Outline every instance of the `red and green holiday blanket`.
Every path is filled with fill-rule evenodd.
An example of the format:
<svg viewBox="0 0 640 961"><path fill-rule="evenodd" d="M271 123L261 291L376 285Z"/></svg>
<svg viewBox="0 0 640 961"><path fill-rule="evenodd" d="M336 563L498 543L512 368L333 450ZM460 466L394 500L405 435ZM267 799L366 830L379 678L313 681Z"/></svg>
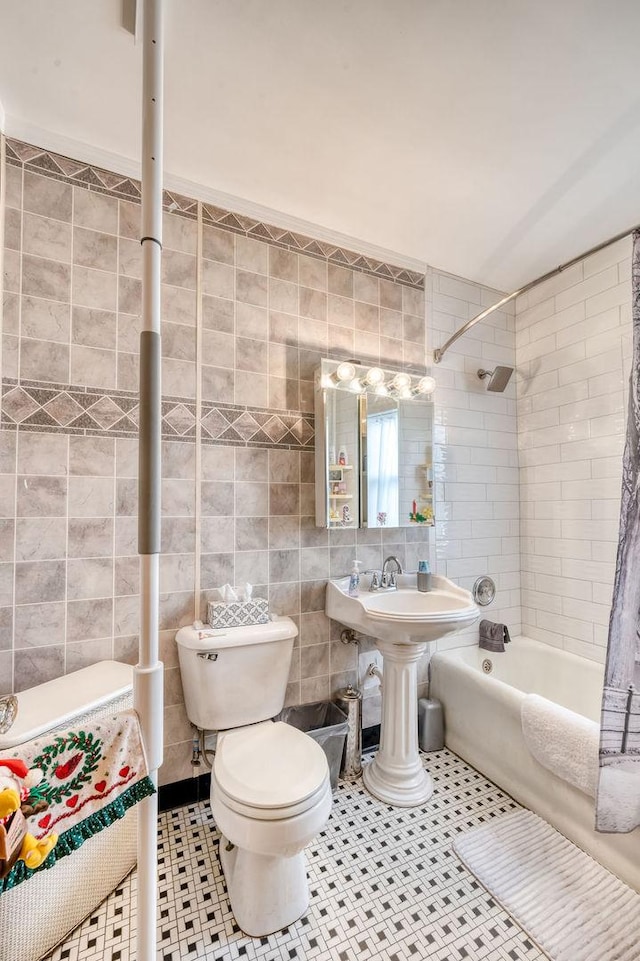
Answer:
<svg viewBox="0 0 640 961"><path fill-rule="evenodd" d="M136 712L130 709L111 717L101 717L51 732L0 753L0 893L31 877L35 871L50 867L58 860L80 847L86 840L124 816L128 809L156 791L148 775L139 721Z"/></svg>

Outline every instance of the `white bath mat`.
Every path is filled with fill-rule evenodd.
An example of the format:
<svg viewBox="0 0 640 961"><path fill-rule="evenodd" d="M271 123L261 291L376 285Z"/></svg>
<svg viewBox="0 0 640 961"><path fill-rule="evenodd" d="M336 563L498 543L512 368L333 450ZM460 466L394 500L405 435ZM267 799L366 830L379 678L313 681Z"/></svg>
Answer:
<svg viewBox="0 0 640 961"><path fill-rule="evenodd" d="M520 810L458 837L454 843L454 850L467 867L553 961L637 961L640 957L640 896L529 810Z"/></svg>

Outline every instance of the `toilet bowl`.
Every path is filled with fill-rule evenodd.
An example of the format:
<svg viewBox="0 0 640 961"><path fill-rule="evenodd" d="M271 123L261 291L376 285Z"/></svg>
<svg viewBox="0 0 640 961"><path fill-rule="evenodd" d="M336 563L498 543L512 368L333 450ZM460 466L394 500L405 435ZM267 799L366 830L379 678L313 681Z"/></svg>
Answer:
<svg viewBox="0 0 640 961"><path fill-rule="evenodd" d="M187 714L197 729L218 733L211 779L211 803L215 822L221 833L219 854L231 905L238 926L248 935L261 938L291 924L306 912L309 902L304 849L325 827L331 811L332 798L328 763L323 750L312 738L292 726L271 720L283 707L297 625L287 617L277 617L267 624L216 630L181 629L176 636Z"/></svg>
<svg viewBox="0 0 640 961"><path fill-rule="evenodd" d="M221 832L220 856L233 912L239 927L250 936L263 936L283 928L297 920L307 910L309 901L303 850L326 825L330 814L332 800L327 760L319 745L302 732L281 722L268 721L220 735L212 776L211 801L215 821Z"/></svg>

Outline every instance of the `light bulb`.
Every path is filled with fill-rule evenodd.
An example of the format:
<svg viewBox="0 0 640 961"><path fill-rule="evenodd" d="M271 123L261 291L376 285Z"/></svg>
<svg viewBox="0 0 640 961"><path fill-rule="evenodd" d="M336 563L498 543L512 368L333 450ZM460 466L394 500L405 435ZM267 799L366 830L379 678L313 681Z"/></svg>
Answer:
<svg viewBox="0 0 640 961"><path fill-rule="evenodd" d="M377 367L373 367L368 370L365 380L367 383L375 386L384 382L384 374L383 370Z"/></svg>
<svg viewBox="0 0 640 961"><path fill-rule="evenodd" d="M361 382L358 378L353 378L348 386L350 390L357 393L362 392L364 388Z"/></svg>
<svg viewBox="0 0 640 961"><path fill-rule="evenodd" d="M336 375L339 381L350 381L354 379L356 375L356 370L354 365L347 362L343 362L336 368Z"/></svg>
<svg viewBox="0 0 640 961"><path fill-rule="evenodd" d="M428 375L421 378L416 385L415 392L421 394L430 394L436 389L436 380L431 376Z"/></svg>
<svg viewBox="0 0 640 961"><path fill-rule="evenodd" d="M392 383L393 387L400 391L404 389L409 388L411 384L411 376L406 373L399 373L394 376Z"/></svg>
<svg viewBox="0 0 640 961"><path fill-rule="evenodd" d="M375 392L377 395L386 396L390 393L387 387L383 382L375 386Z"/></svg>

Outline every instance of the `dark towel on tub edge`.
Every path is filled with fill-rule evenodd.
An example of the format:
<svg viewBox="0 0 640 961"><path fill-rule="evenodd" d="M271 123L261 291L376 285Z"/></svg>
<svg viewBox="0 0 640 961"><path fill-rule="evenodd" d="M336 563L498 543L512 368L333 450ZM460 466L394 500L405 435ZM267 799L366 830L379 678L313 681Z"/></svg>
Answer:
<svg viewBox="0 0 640 961"><path fill-rule="evenodd" d="M510 638L507 626L505 624L492 622L488 620L484 619L480 622L479 629L479 644L480 648L494 652L504 652L505 648L505 644L510 642Z"/></svg>

